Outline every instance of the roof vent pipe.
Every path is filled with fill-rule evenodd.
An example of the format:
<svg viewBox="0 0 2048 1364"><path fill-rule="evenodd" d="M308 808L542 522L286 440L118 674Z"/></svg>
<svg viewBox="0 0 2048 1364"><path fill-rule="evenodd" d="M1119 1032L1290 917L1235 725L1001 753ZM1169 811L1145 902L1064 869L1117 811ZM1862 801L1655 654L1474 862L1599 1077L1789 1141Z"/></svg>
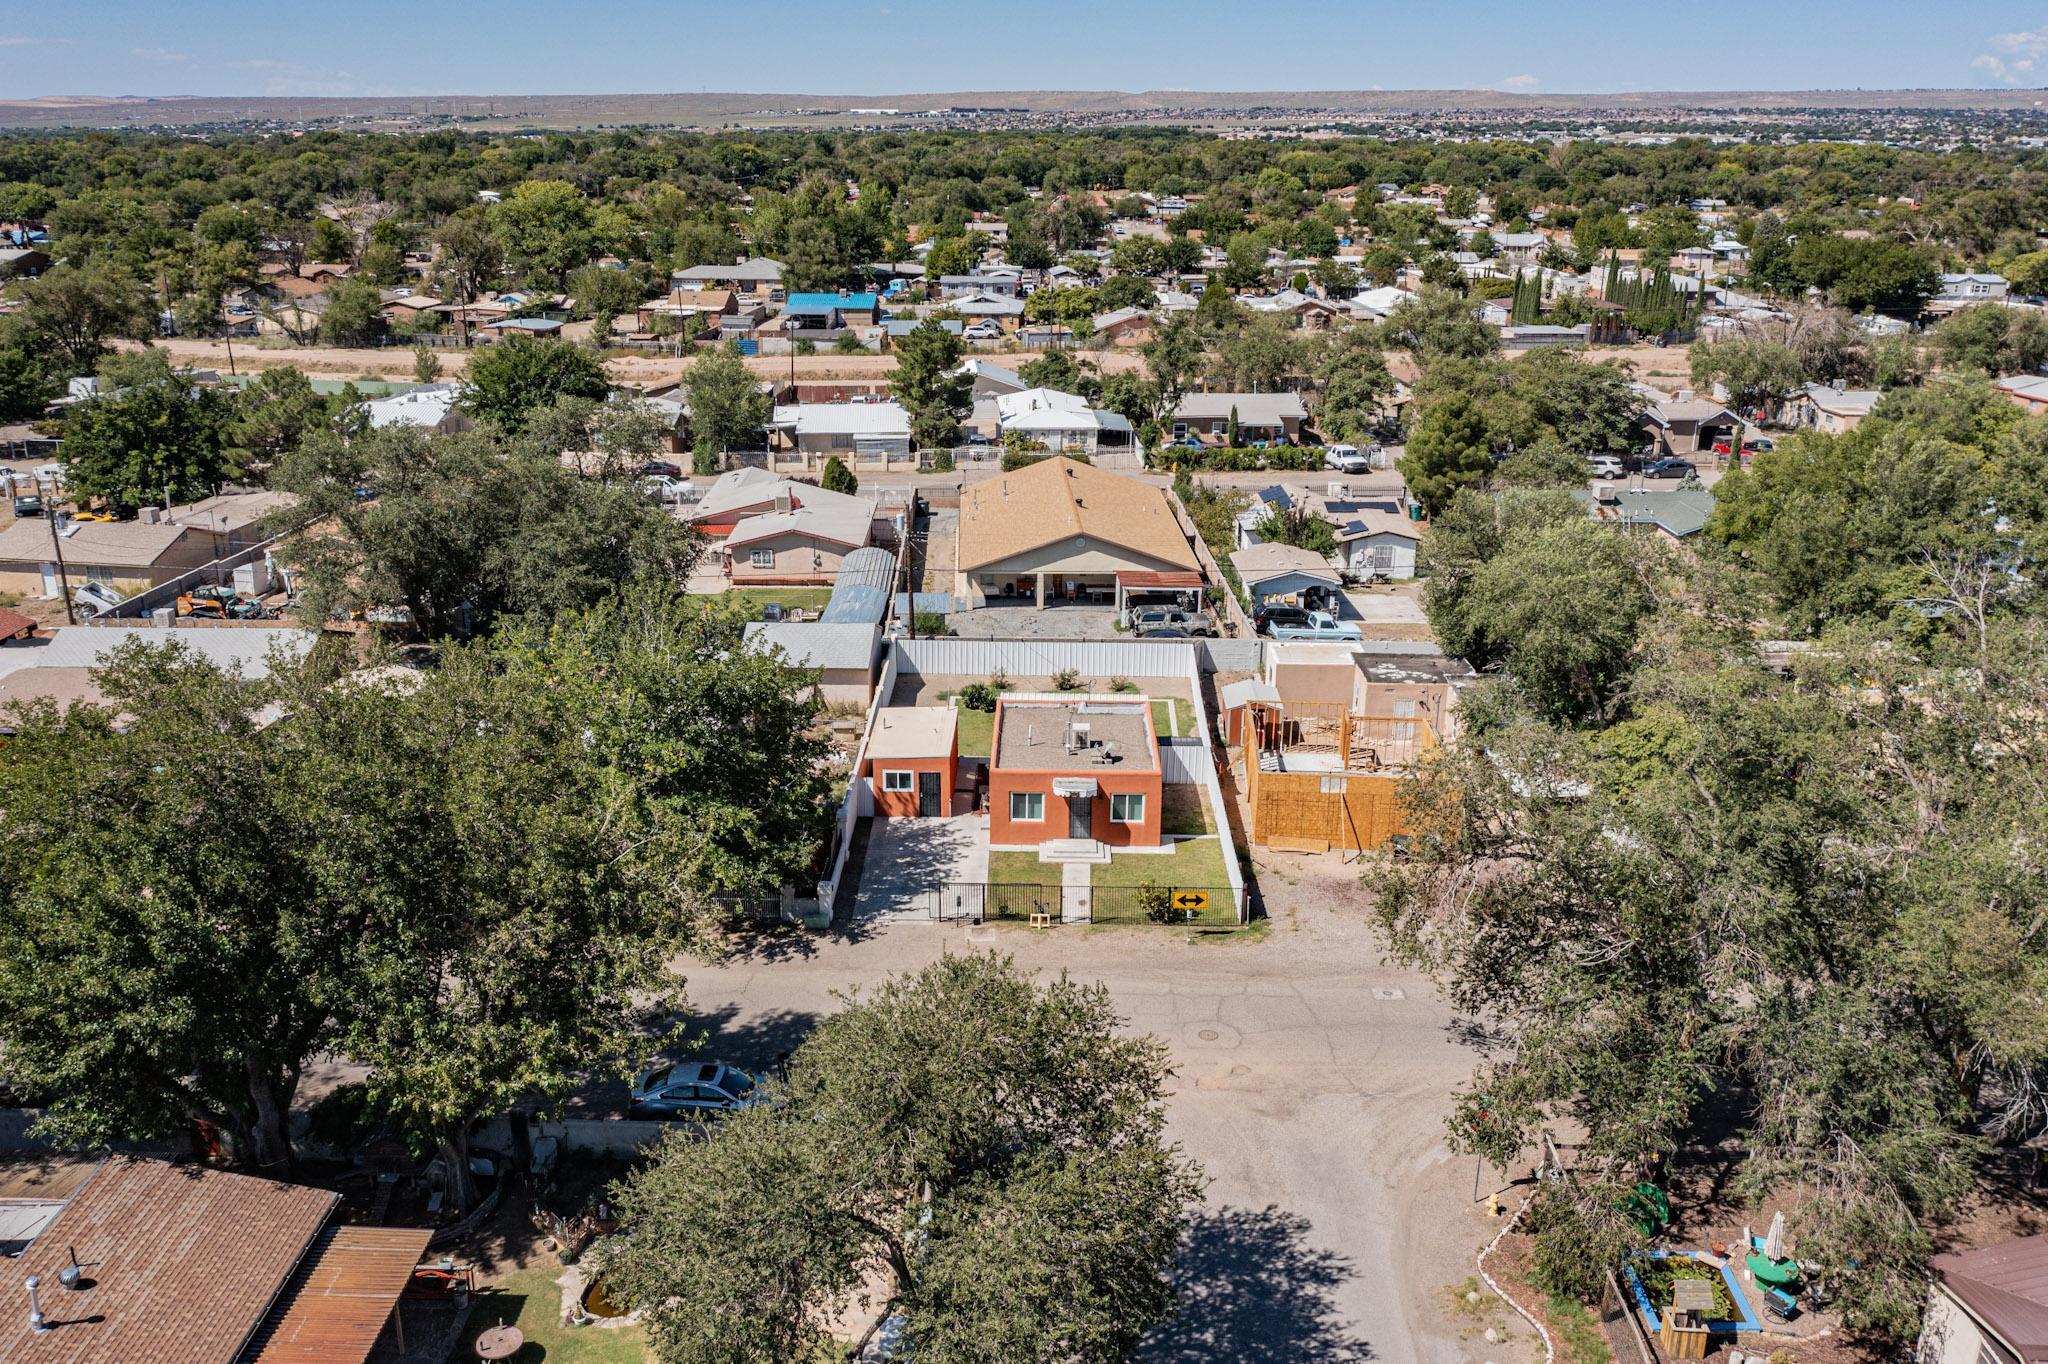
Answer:
<svg viewBox="0 0 2048 1364"><path fill-rule="evenodd" d="M46 1333L51 1329L40 1309L38 1295L40 1280L35 1276L29 1276L25 1283L29 1301L29 1325L32 1332L39 1334Z"/></svg>

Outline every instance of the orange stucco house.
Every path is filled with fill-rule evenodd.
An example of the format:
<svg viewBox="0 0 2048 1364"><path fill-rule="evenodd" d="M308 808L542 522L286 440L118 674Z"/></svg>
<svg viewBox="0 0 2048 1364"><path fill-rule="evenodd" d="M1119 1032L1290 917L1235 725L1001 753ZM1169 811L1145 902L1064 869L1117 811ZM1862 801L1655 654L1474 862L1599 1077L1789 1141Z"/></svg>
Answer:
<svg viewBox="0 0 2048 1364"><path fill-rule="evenodd" d="M957 710L950 705L885 708L878 713L867 740L865 774L872 784L876 815L890 817L943 817L951 814L958 764Z"/></svg>
<svg viewBox="0 0 2048 1364"><path fill-rule="evenodd" d="M1048 696L1005 696L997 703L989 777L990 845L1020 847L1062 840L1091 840L1112 847L1151 847L1161 842L1163 776L1149 698L1125 695L1076 697Z"/></svg>

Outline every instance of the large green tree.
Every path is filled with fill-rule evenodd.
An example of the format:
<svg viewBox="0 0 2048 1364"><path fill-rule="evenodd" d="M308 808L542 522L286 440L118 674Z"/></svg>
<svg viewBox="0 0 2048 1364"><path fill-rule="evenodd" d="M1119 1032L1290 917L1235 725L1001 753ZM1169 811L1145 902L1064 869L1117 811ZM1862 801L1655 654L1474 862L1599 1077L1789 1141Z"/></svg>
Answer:
<svg viewBox="0 0 2048 1364"><path fill-rule="evenodd" d="M1199 1195L1199 1172L1162 1138L1165 1056L1157 1040L1126 1036L1104 990L1061 979L1038 986L1003 958L956 955L848 1001L796 1050L769 1103L730 1117L705 1140L670 1139L617 1193L626 1230L601 1263L609 1290L647 1311L656 1356L667 1364L761 1364L820 1355L829 1348L825 1319L879 1274L885 1314L901 1314L908 1348L929 1361L1121 1361L1174 1304L1168 1274L1189 1211Z"/></svg>
<svg viewBox="0 0 2048 1364"><path fill-rule="evenodd" d="M942 449L958 443L960 420L971 411L972 378L958 371L962 352L961 340L934 321L926 321L895 344L897 366L891 378L892 394L910 413L913 436L921 448Z"/></svg>
<svg viewBox="0 0 2048 1364"><path fill-rule="evenodd" d="M130 271L117 263L89 261L78 265L62 262L20 287L20 318L35 333L45 336L72 375L92 372L112 338L146 339L152 334L155 313L146 290Z"/></svg>
<svg viewBox="0 0 2048 1364"><path fill-rule="evenodd" d="M131 509L169 499L181 502L208 496L236 472L225 439L233 407L228 395L174 373L160 351L110 361L101 377L104 393L72 407L65 418L64 445L69 488L75 495L104 497L119 508Z"/></svg>
<svg viewBox="0 0 2048 1364"><path fill-rule="evenodd" d="M480 431L448 435L403 427L374 430L348 441L328 432L309 439L280 462L272 481L299 498L280 524L322 528L296 542L303 578L300 605L311 618L401 607L428 638L471 635L507 614L556 615L590 605L625 582L646 576L680 588L698 551L698 538L625 483L584 478L544 448Z"/></svg>
<svg viewBox="0 0 2048 1364"><path fill-rule="evenodd" d="M1489 442L1483 417L1472 400L1461 394L1452 394L1430 405L1416 422L1399 467L1411 493L1433 512L1446 505L1456 490L1479 482L1492 467Z"/></svg>
<svg viewBox="0 0 2048 1364"><path fill-rule="evenodd" d="M760 383L747 368L735 343L697 358L683 374L688 399L690 428L699 457L709 456L710 466L698 472L715 472L717 456L727 451L758 448L765 425L772 415L772 399L762 391Z"/></svg>
<svg viewBox="0 0 2048 1364"><path fill-rule="evenodd" d="M494 423L507 431L518 432L536 411L553 406L562 397L603 399L610 390L601 360L590 351L561 341L515 336L482 349L471 357L462 394L463 407L478 419Z"/></svg>

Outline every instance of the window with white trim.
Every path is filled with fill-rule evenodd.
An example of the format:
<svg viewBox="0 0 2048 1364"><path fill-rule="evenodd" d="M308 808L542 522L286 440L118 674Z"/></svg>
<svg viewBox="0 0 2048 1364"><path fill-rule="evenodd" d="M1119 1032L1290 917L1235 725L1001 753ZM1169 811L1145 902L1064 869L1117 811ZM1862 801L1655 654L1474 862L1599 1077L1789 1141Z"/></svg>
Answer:
<svg viewBox="0 0 2048 1364"><path fill-rule="evenodd" d="M774 551L770 549L753 549L750 555L750 562L753 568L772 568L774 564Z"/></svg>
<svg viewBox="0 0 2048 1364"><path fill-rule="evenodd" d="M1010 793L1010 816L1013 820L1027 822L1042 822L1044 818L1045 797L1043 793L1018 791Z"/></svg>
<svg viewBox="0 0 2048 1364"><path fill-rule="evenodd" d="M1143 823L1145 816L1145 796L1141 793L1112 793L1110 800L1110 818L1113 823L1136 824Z"/></svg>
<svg viewBox="0 0 2048 1364"><path fill-rule="evenodd" d="M884 770L882 774L882 787L885 792L911 792L915 785L915 776L913 770Z"/></svg>

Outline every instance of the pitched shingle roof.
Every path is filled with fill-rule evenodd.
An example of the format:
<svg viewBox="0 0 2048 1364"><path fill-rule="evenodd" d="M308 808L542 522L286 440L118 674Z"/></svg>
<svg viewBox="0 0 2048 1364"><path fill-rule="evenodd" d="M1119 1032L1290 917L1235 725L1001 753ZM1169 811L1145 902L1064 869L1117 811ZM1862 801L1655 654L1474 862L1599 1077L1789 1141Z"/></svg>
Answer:
<svg viewBox="0 0 2048 1364"><path fill-rule="evenodd" d="M970 484L962 491L959 538L961 568L969 571L1075 537L1110 544L1155 561L1197 571L1198 562L1174 516L1165 492L1154 486L1063 457L1052 457L991 479Z"/></svg>
<svg viewBox="0 0 2048 1364"><path fill-rule="evenodd" d="M234 1364L339 1200L332 1192L184 1165L114 1156L100 1167L21 1257L0 1285L0 1315L10 1324L0 1359L64 1364ZM25 1279L32 1274L42 1280L41 1309L62 1327L40 1338L28 1335ZM76 1293L60 1289L57 1277L74 1250L92 1286Z"/></svg>

